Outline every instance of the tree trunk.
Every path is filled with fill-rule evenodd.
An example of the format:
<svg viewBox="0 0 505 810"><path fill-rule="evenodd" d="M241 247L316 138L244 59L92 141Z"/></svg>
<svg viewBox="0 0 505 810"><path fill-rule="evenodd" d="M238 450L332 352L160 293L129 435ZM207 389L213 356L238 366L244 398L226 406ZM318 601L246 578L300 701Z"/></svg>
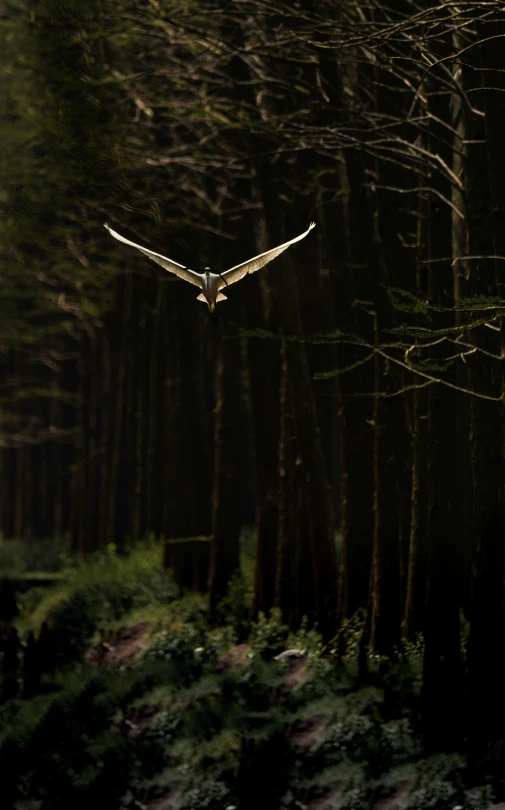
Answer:
<svg viewBox="0 0 505 810"><path fill-rule="evenodd" d="M473 536L473 593L468 651L469 737L469 757L471 766L478 767L488 762L503 764L504 720L503 674L505 666L504 625L504 543L505 531L504 508L504 421L503 404L505 373L505 347L503 319L500 319L500 333L482 327L473 335L477 345L500 356L500 362L484 354L473 355L470 362L470 385L481 394L503 398L499 403L473 398L471 402L471 453L474 505ZM505 135L503 53L503 38L490 40L473 49L466 84L474 90L470 97L474 106L485 112L485 119L477 115L469 116L466 125L468 142L466 199L470 255L480 257L505 255L505 165L502 152ZM468 285L470 294L488 296L504 295L505 266L503 260L469 259L470 277ZM503 23L499 23L492 34L505 33ZM480 31L482 38L488 34L485 28Z"/></svg>
<svg viewBox="0 0 505 810"><path fill-rule="evenodd" d="M239 537L241 525L240 505L241 483L242 445L240 409L240 344L236 338L226 340L222 322L218 323L214 336L216 364L215 373L215 420L214 435L215 457L212 509L212 534L209 579L209 612L213 616L219 603L226 595L230 579L239 566Z"/></svg>
<svg viewBox="0 0 505 810"><path fill-rule="evenodd" d="M124 477L126 472L121 464L122 456L123 425L125 421L126 395L126 372L128 348L128 328L130 320L130 311L132 296L132 276L129 271L124 280L124 296L120 297L119 311L121 315L116 334L113 356L114 386L115 393L113 410L114 414L111 439L110 470L108 502L107 542L122 547L125 539L122 529L124 521L120 519L119 511L127 508L122 499L118 499L118 492L124 491Z"/></svg>

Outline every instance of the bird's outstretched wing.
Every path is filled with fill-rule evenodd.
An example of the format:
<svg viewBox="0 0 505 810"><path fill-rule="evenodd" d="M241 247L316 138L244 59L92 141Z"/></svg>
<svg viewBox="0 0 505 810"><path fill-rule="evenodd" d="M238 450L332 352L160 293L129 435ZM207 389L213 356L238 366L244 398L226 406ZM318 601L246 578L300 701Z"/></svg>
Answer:
<svg viewBox="0 0 505 810"><path fill-rule="evenodd" d="M202 288L202 275L144 247L134 243L122 236L105 224L104 226L114 238L139 250L152 260L160 265L165 269L173 273L179 277L201 288Z"/></svg>
<svg viewBox="0 0 505 810"><path fill-rule="evenodd" d="M231 268L222 273L219 285L219 289L238 281L248 274L253 273L260 269L279 255L291 245L307 236L311 229L315 228L315 222L311 222L308 229L300 235L281 245L255 257L241 264Z"/></svg>

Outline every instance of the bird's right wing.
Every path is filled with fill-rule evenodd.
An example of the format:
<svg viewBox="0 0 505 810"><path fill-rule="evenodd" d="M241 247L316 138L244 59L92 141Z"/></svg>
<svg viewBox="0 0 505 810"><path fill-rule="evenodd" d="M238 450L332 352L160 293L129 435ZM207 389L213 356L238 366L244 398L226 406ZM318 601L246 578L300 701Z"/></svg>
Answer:
<svg viewBox="0 0 505 810"><path fill-rule="evenodd" d="M160 265L165 269L175 274L180 278L189 282L202 289L202 275L194 271L179 264L172 260L141 246L134 243L122 236L105 224L104 226L115 239L133 247L145 254L146 256Z"/></svg>
<svg viewBox="0 0 505 810"><path fill-rule="evenodd" d="M310 231L315 227L315 222L311 222L308 229L300 235L281 245L255 257L222 273L218 289L222 289L227 285L233 284L241 279L246 275L255 272L260 269L279 255L291 245L307 236Z"/></svg>

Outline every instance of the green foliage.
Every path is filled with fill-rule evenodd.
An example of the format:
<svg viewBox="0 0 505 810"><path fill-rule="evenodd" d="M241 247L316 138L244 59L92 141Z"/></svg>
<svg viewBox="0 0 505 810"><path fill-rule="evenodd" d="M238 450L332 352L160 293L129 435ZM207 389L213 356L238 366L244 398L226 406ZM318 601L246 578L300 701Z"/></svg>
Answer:
<svg viewBox="0 0 505 810"><path fill-rule="evenodd" d="M93 634L98 630L106 632L116 628L119 621L131 611L151 603L168 604L176 597L176 589L167 573L161 568L161 548L140 546L125 556L119 556L112 550L92 556L81 562L77 568L69 571L66 584L48 590L29 616L19 622L20 628L25 631L32 629L38 634L43 624L48 627L47 643L51 645L56 661L62 663L78 659L86 649Z"/></svg>
<svg viewBox="0 0 505 810"><path fill-rule="evenodd" d="M257 621L252 623L250 635L250 639L251 647L255 654L266 658L270 658L285 648L286 642L288 637L289 629L283 622L281 608L272 608L268 617L260 610Z"/></svg>
<svg viewBox="0 0 505 810"><path fill-rule="evenodd" d="M244 576L241 570L237 570L233 574L228 586L227 594L221 601L217 607L216 614L217 621L222 624L229 622L233 630L239 641L243 641L247 637L250 626L250 612L252 600L252 594L247 588L244 581Z"/></svg>
<svg viewBox="0 0 505 810"><path fill-rule="evenodd" d="M431 308L429 302L415 295L410 291L400 288L389 286L386 290L395 309L402 312L408 312L414 314L420 314L429 319Z"/></svg>
<svg viewBox="0 0 505 810"><path fill-rule="evenodd" d="M491 785L479 786L469 789L465 783L465 772L466 764L464 758L456 754L440 754L418 760L415 769L415 774L408 806L409 810L444 810L448 807L460 806L468 810L486 810L493 802L495 798Z"/></svg>
<svg viewBox="0 0 505 810"><path fill-rule="evenodd" d="M310 656L318 656L321 652L323 648L323 641L321 636L316 627L309 628L308 616L303 616L301 624L299 628L296 632L290 632L287 639L287 647L291 649L307 649Z"/></svg>
<svg viewBox="0 0 505 810"><path fill-rule="evenodd" d="M400 713L394 714L387 700L387 693L382 689L367 687L354 692L351 688L335 706L334 712L330 712L326 726L327 732L317 754L322 762L339 766L348 763L360 763L368 775L369 780L376 779L390 769L406 762L416 761L422 754L422 744L413 724L411 715L402 717Z"/></svg>
<svg viewBox="0 0 505 810"><path fill-rule="evenodd" d="M319 380L329 379L346 373L366 364L375 357L375 350L356 361L348 365L333 369L329 371L319 372L314 372L314 379Z"/></svg>
<svg viewBox="0 0 505 810"><path fill-rule="evenodd" d="M326 741L324 750L327 759L339 762L347 759L357 762L363 762L377 757L379 749L379 737L378 720L376 716L367 714L363 715L347 712L341 716L337 716L332 723L331 730Z"/></svg>
<svg viewBox="0 0 505 810"><path fill-rule="evenodd" d="M360 607L350 618L343 620L340 632L345 636L346 651L343 659L353 658L358 656L361 640L364 630L366 618L366 611Z"/></svg>
<svg viewBox="0 0 505 810"><path fill-rule="evenodd" d="M255 542L255 530L246 528L241 531L240 542L240 567L233 575L230 581L227 594L217 607L217 619L220 624L231 625L238 642L244 641L247 637L251 626L250 618L254 588L254 564Z"/></svg>
<svg viewBox="0 0 505 810"><path fill-rule="evenodd" d="M233 626L215 627L207 631L205 640L204 655L211 660L215 660L225 652L237 644L238 640Z"/></svg>
<svg viewBox="0 0 505 810"><path fill-rule="evenodd" d="M392 286L388 286L386 289L392 303L396 310L416 314L420 314L428 318L432 312L456 312L469 311L469 312L501 310L503 307L503 299L498 296L487 296L483 294L458 298L456 304L449 306L445 306L435 305L430 302L415 295L410 291L405 289ZM448 297L452 297L452 293Z"/></svg>
<svg viewBox="0 0 505 810"><path fill-rule="evenodd" d="M177 674L178 680L182 683L186 683L196 679L203 672L203 663L200 657L195 656L194 650L204 642L204 633L202 629L189 624L182 624L181 626L173 628L158 635L146 654L147 658L172 664L171 671Z"/></svg>
<svg viewBox="0 0 505 810"><path fill-rule="evenodd" d="M340 765L327 767L312 778L303 780L301 789L305 804L309 797L317 802L322 801L330 807L334 807L340 810L363 810L363 808L372 806L373 793L371 784L364 767L356 763L347 762ZM284 798L282 808L288 810L297 806L293 789L290 789Z"/></svg>
<svg viewBox="0 0 505 810"><path fill-rule="evenodd" d="M181 724L181 719L178 712L166 712L160 712L155 719L152 729L152 735L161 739L165 745L170 744L174 739Z"/></svg>
<svg viewBox="0 0 505 810"><path fill-rule="evenodd" d="M322 640L305 618L296 633L289 633L278 609L261 615L251 628L250 639L254 657L247 663L221 671L216 667L219 657L237 642L233 623L209 627L204 597L194 593L174 600L175 588L163 572L158 582L160 550L152 547L134 547L126 557L119 557L112 548L69 571L68 579L46 593L30 620L32 626L44 620L52 642L57 644L59 663L81 657L97 627L117 627L143 609L161 622L149 646L131 666L97 671L80 663L59 667L51 678L51 692L28 699L11 699L1 708L0 767L4 775L2 798L16 810L100 806L127 810L159 800L173 802L177 810L238 806L267 780L278 797L278 807L288 809L332 795L336 807L359 810L400 789L406 791L405 810L424 810L457 806L485 810L495 797L491 788L466 786L463 759L457 755L423 758L422 739L415 728L422 638L402 649L372 686L359 685L350 673L364 621L359 612L347 623L348 655L342 663L321 654ZM280 666L265 659L285 646L308 647L311 656L302 668L307 681L287 687L292 665L289 661ZM150 724L137 726L147 708Z"/></svg>
<svg viewBox="0 0 505 810"><path fill-rule="evenodd" d="M52 677L52 692L26 700L13 699L1 709L5 729L0 738L0 766L6 774L3 797L16 810L37 807L88 807L93 803L126 810L172 795L178 810L240 806L244 793L261 784L260 775L268 773L268 781L279 794L278 807L291 810L299 802L308 805L327 793L335 796L336 806L350 810L372 805L374 797L390 795L400 783L409 785L406 810L424 810L459 805L476 810L484 810L494 797L491 789L469 788L464 783L464 762L459 756L423 759L422 742L415 725L415 699L422 639L402 650L397 661L391 662L379 686L359 687L344 665L351 661L361 633L363 616L357 614L348 622L349 656L342 664L320 654L323 642L305 618L296 633L289 633L278 609L258 616L249 637L255 656L245 667L216 672L218 657L237 642L233 625L208 626L204 597L194 593L174 601L170 579L149 587L158 568L159 552L153 548L133 548L127 557L118 557L113 548L78 566L66 582L49 592L39 606L61 655L64 639L74 659L89 645L93 628L124 621L142 604L148 613L161 607L166 613L162 630L158 629L151 644L132 667L96 671L81 664L57 670ZM311 654L307 683L285 689L290 667L263 660L285 646L308 647ZM152 726L135 732L136 713L153 706Z"/></svg>
<svg viewBox="0 0 505 810"><path fill-rule="evenodd" d="M277 670L273 670L269 664L259 658L251 660L249 666L229 673L223 677L223 695L228 707L227 723L246 735L248 729L253 736L262 733L262 727L269 723L277 724L284 715L284 707L280 705L276 706L271 704L271 696L283 681L283 677ZM239 712L233 716L233 705Z"/></svg>
<svg viewBox="0 0 505 810"><path fill-rule="evenodd" d="M421 690L422 672L422 659L414 655L401 655L393 660L387 662L381 675L381 684L385 693L385 703L388 713L398 717L411 717L415 715L415 706Z"/></svg>
<svg viewBox="0 0 505 810"><path fill-rule="evenodd" d="M198 601L187 596L175 603L175 610L165 617L165 629L155 635L153 641L144 653L142 657L165 663L171 671L173 680L186 685L193 682L205 673L212 671L220 655L235 645L237 639L232 626L222 626L209 628L204 614ZM168 621L172 615L174 620Z"/></svg>
<svg viewBox="0 0 505 810"><path fill-rule="evenodd" d="M33 538L21 540L6 540L0 537L0 570L3 576L17 577L27 573L40 572L54 573L69 567L76 558L71 554L69 538L56 538L44 540Z"/></svg>
<svg viewBox="0 0 505 810"><path fill-rule="evenodd" d="M230 805L235 806L235 797L229 788L221 782L217 782L206 779L201 782L198 786L193 787L188 790L177 810L222 810Z"/></svg>
<svg viewBox="0 0 505 810"><path fill-rule="evenodd" d="M38 800L45 806L55 808L75 807L84 808L94 803L100 806L116 807L130 780L137 774L150 775L162 766L161 748L154 743L121 736L114 726L114 719L131 701L149 687L152 678L144 672L132 672L119 680L114 672L86 672L82 670L66 678L64 691L59 695L33 699L24 704L11 726L1 738L0 759L4 795L8 807L17 807L19 802Z"/></svg>
<svg viewBox="0 0 505 810"><path fill-rule="evenodd" d="M424 654L425 646L423 634L419 632L416 636L415 640L411 641L403 638L400 652L408 659L412 661L415 660L422 660Z"/></svg>

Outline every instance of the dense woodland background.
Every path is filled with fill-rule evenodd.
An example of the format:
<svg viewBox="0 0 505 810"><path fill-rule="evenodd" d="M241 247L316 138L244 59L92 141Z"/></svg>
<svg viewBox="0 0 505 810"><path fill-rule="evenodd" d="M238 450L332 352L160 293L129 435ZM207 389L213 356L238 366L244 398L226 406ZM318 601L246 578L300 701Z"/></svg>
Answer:
<svg viewBox="0 0 505 810"><path fill-rule="evenodd" d="M347 621L366 610L361 647L389 660L422 633L425 734L435 747L467 745L471 763L504 759L504 386L505 156L505 10L500 2L409 2L221 0L45 0L44 4L10 0L0 3L1 61L0 259L1 445L0 529L5 538L71 537L75 552L87 552L151 535L166 540L166 562L185 586L208 590L210 613L215 612L239 563L239 529L256 523L254 615L277 605L293 630L306 614L345 653ZM191 267L231 266L302 232L314 218L317 229L265 269L230 289L216 328L191 288L106 234L104 221L128 237Z"/></svg>

